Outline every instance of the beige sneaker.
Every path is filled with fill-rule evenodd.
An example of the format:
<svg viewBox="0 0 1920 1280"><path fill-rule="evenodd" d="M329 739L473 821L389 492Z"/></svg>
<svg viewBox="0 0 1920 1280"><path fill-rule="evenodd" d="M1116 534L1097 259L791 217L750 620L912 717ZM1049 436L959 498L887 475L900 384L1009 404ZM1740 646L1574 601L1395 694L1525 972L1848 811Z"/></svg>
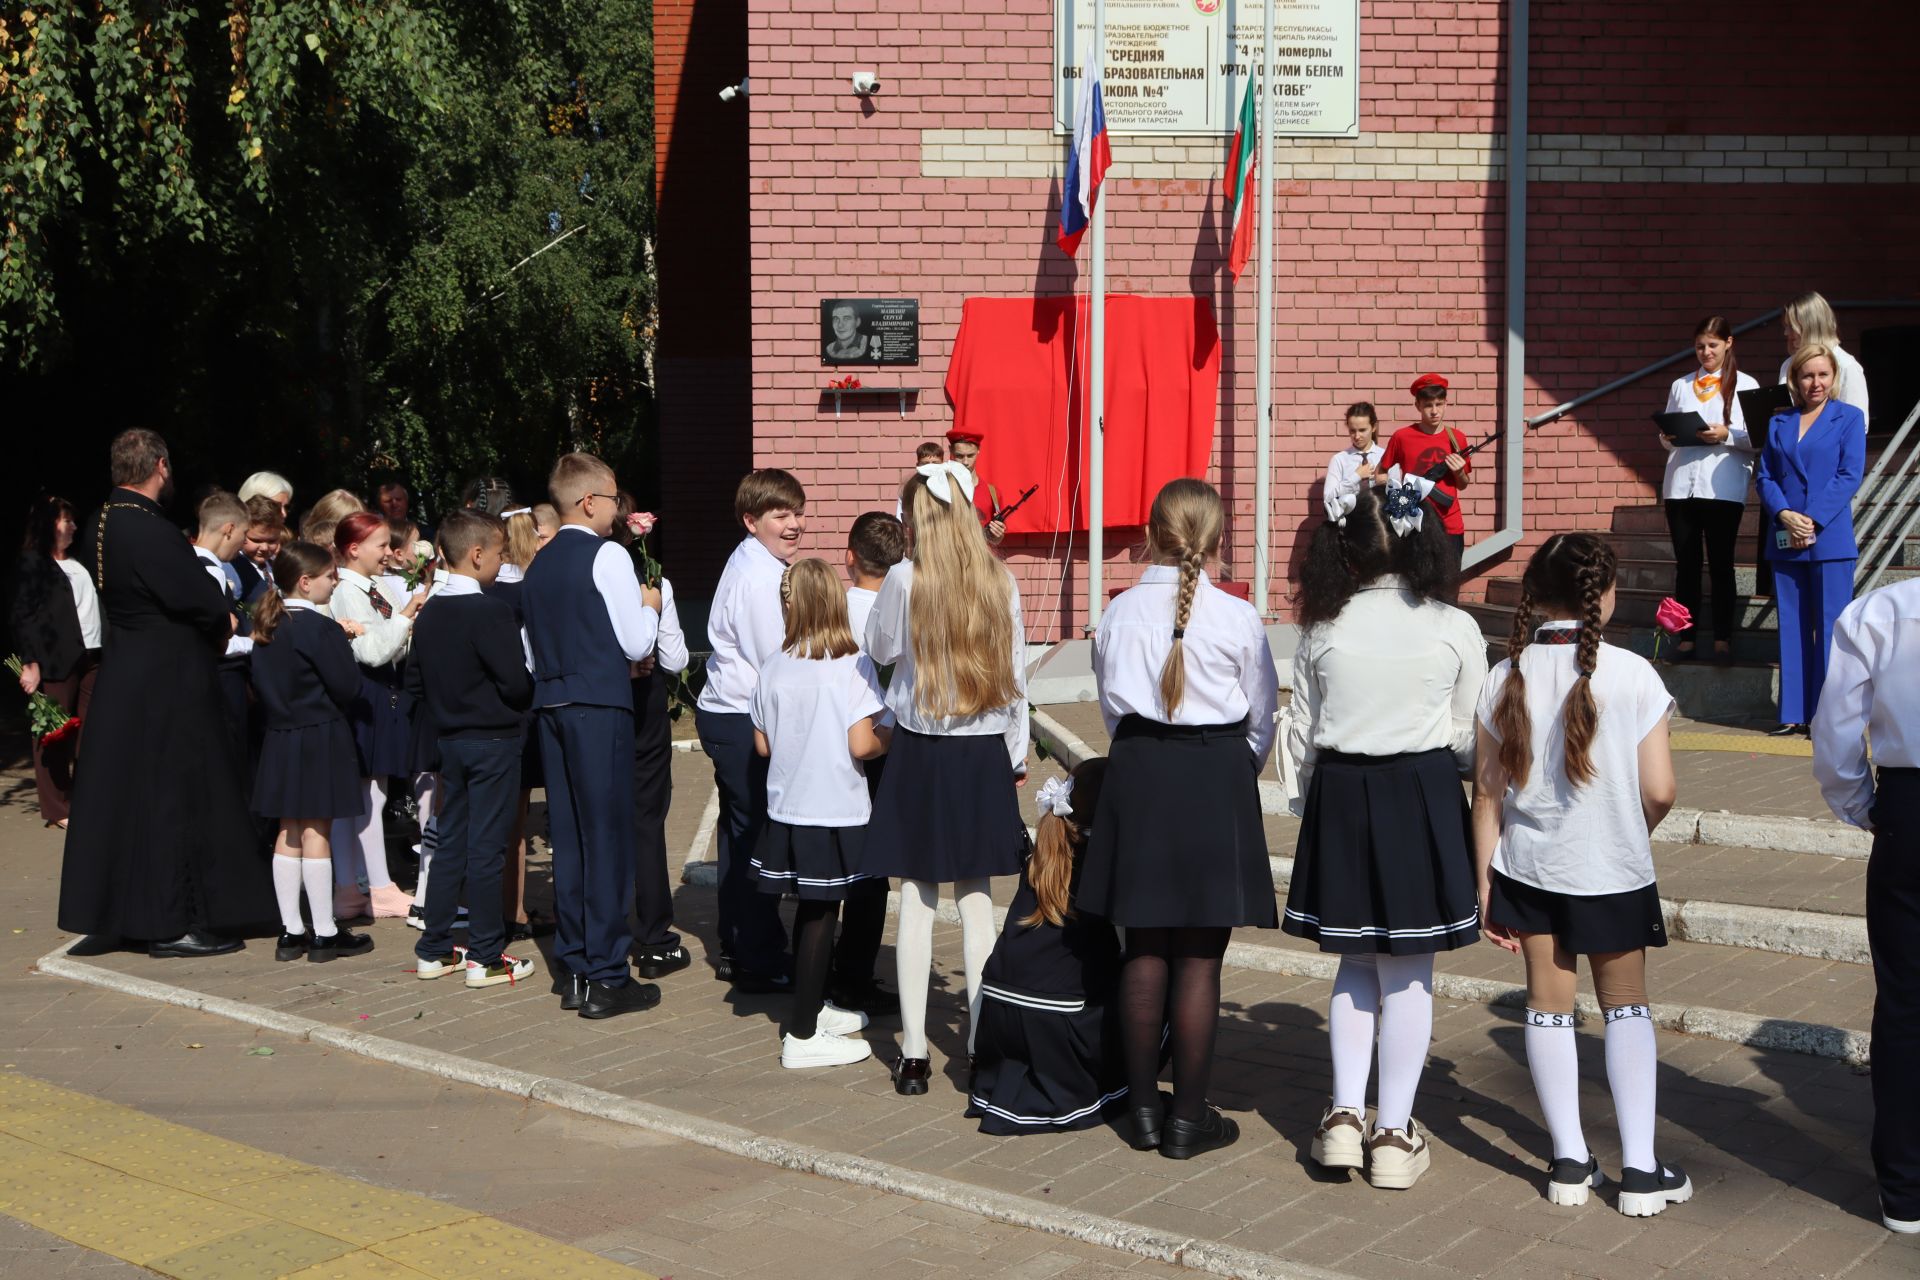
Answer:
<svg viewBox="0 0 1920 1280"><path fill-rule="evenodd" d="M1364 1113L1352 1108L1330 1106L1323 1115L1311 1147L1311 1158L1326 1169L1361 1169L1366 1163L1366 1133Z"/></svg>
<svg viewBox="0 0 1920 1280"><path fill-rule="evenodd" d="M1429 1146L1422 1132L1410 1118L1405 1129L1376 1130L1367 1143L1369 1165L1368 1178L1373 1187L1384 1189L1409 1189L1428 1168L1431 1160Z"/></svg>

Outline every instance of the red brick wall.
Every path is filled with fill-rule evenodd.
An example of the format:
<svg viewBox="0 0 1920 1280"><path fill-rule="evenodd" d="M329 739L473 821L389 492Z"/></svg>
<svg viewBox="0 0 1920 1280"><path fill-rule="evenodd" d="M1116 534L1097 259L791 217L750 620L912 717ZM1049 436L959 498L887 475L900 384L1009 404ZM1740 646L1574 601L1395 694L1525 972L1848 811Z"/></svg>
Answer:
<svg viewBox="0 0 1920 1280"><path fill-rule="evenodd" d="M940 388L964 297L1069 293L1085 284L1051 242L1058 181L1042 177L924 176L923 130L1045 130L1051 125L1051 0L897 0L748 0L752 71L751 248L754 461L793 467L809 485L812 550L834 552L858 511L886 506L918 440L942 433L950 416ZM1920 206L1912 183L1705 183L1683 168L1661 182L1539 180L1530 186L1527 405L1535 413L1688 344L1693 320L1714 310L1743 320L1810 286L1837 297L1911 296L1920 271ZM1412 175L1361 181L1308 176L1277 183L1274 531L1277 602L1297 538L1318 519L1308 488L1341 443L1338 413L1351 399L1374 399L1389 427L1409 419L1406 383L1429 368L1453 379L1456 423L1482 431L1496 420L1504 333L1504 183ZM1705 23L1703 11L1641 0L1607 6L1533 6L1533 144L1572 147L1552 134L1854 134L1907 138L1920 132L1920 101L1898 61L1920 33L1920 6L1889 0L1852 6L1804 37L1809 11L1772 0L1741 6L1738 22ZM1227 288L1219 177L1123 178L1109 185L1110 290L1213 298L1225 342L1220 420L1212 476L1229 501L1228 573L1246 574L1253 532L1254 277ZM1403 3L1363 3L1362 134L1501 133L1505 129L1503 0ZM1649 500L1661 459L1645 421L1678 369L1599 403L1530 442L1527 549L1554 526L1602 524L1616 502ZM903 422L889 402L834 417L817 356L818 299L842 294L920 298L922 366L862 376L926 388ZM1062 592L1061 547L1049 538L1008 543L1037 638L1072 632L1083 618L1078 566ZM1821 91L1790 100L1785 49L1818 43ZM1467 497L1470 538L1495 528L1493 465ZM1771 331L1741 344L1747 367L1769 374L1783 353ZM1109 583L1131 581L1130 535L1109 534ZM870 66L887 86L870 104L850 95L847 75ZM1115 139L1119 163L1153 160L1154 140ZM1279 140L1276 161L1300 160L1302 144Z"/></svg>

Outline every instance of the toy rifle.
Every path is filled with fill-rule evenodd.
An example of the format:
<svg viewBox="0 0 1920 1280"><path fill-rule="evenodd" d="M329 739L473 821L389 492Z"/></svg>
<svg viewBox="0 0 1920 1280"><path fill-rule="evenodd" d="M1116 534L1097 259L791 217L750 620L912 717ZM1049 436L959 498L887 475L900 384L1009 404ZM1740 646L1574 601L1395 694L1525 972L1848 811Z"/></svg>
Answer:
<svg viewBox="0 0 1920 1280"><path fill-rule="evenodd" d="M1464 458L1468 458L1481 449L1503 438L1507 431L1507 426L1500 426L1480 440L1457 451ZM1450 469L1442 460L1423 473L1423 478L1437 483L1450 475ZM1453 497L1436 489L1428 497L1436 507L1443 510L1454 503Z"/></svg>
<svg viewBox="0 0 1920 1280"><path fill-rule="evenodd" d="M1010 504L996 509L989 522L1003 522L1037 492L1038 485L1033 485L1023 492Z"/></svg>

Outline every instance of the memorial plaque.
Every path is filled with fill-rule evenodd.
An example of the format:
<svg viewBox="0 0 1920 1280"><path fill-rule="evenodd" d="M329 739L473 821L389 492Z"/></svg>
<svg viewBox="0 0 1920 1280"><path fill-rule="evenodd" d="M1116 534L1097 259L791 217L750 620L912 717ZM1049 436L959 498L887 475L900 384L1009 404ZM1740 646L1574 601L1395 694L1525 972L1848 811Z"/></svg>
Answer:
<svg viewBox="0 0 1920 1280"><path fill-rule="evenodd" d="M1106 0L1106 57L1102 83L1105 118L1111 135L1233 135L1246 85L1261 73L1264 2L1275 3L1273 137L1357 137L1359 106L1359 0ZM1093 0L1055 0L1055 132L1071 133L1081 67L1093 36Z"/></svg>
<svg viewBox="0 0 1920 1280"><path fill-rule="evenodd" d="M827 365L918 365L918 299L860 299L838 298L821 300L822 364Z"/></svg>

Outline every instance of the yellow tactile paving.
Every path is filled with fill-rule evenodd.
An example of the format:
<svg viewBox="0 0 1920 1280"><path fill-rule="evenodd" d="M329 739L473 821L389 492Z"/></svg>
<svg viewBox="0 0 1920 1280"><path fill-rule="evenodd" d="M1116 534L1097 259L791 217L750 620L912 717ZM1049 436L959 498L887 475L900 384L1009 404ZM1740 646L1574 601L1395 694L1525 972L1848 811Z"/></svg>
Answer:
<svg viewBox="0 0 1920 1280"><path fill-rule="evenodd" d="M1720 734L1696 732L1676 732L1669 737L1672 749L1739 753L1762 755L1811 757L1813 753L1811 741L1802 737L1777 738L1762 734Z"/></svg>
<svg viewBox="0 0 1920 1280"><path fill-rule="evenodd" d="M478 1274L493 1280L634 1280L642 1274L568 1245L426 1197L380 1188L16 1074L0 1073L0 1211L68 1240L181 1280L466 1280Z"/></svg>

